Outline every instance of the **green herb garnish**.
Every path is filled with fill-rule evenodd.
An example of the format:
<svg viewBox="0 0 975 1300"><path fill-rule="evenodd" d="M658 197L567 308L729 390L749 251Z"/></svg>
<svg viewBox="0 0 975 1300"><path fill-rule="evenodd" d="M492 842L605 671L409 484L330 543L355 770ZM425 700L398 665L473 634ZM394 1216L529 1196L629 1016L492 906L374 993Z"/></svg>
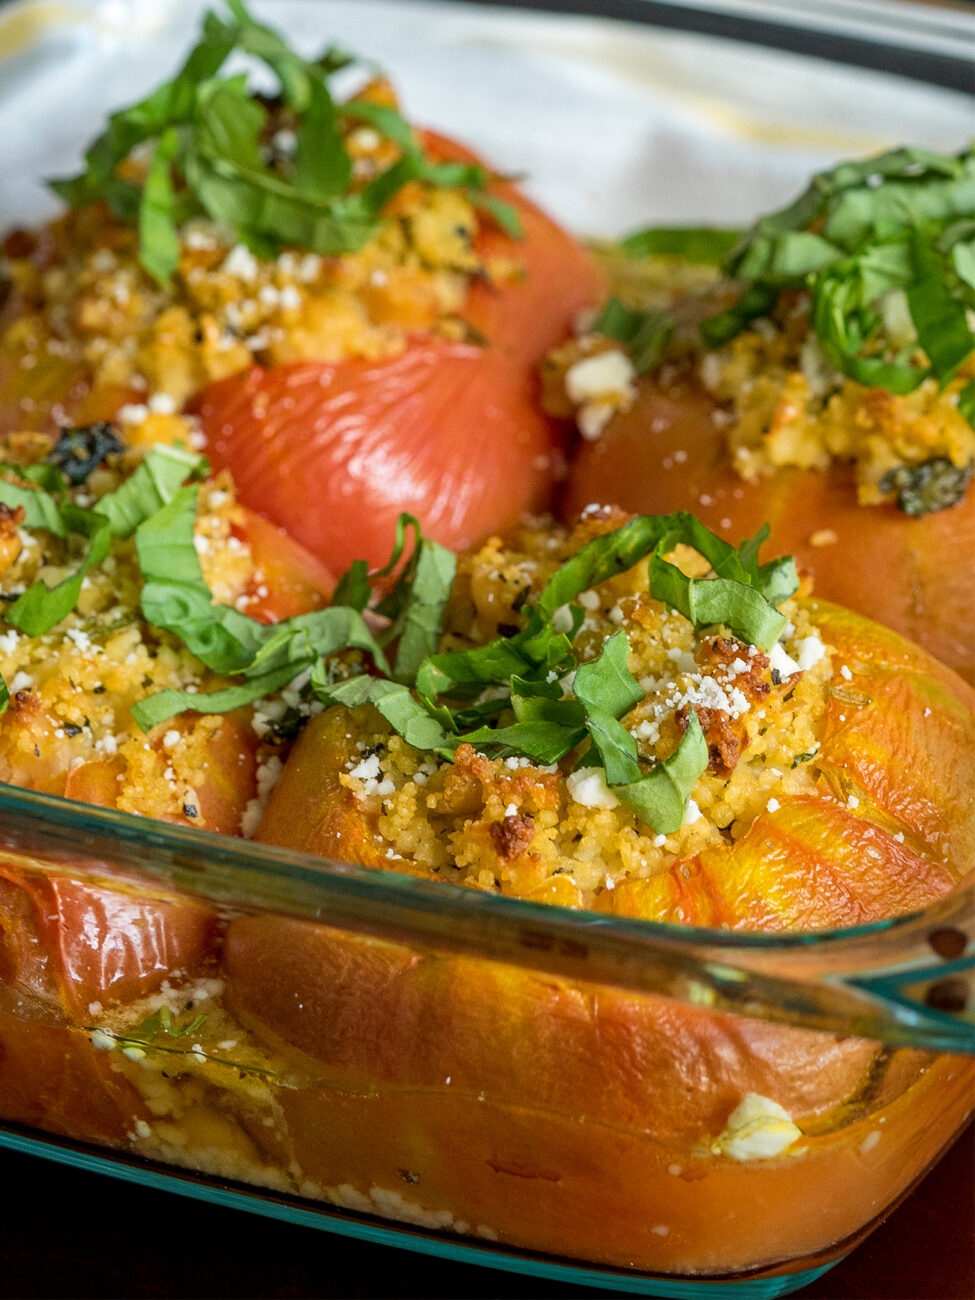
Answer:
<svg viewBox="0 0 975 1300"><path fill-rule="evenodd" d="M640 310L627 307L617 297L611 297L602 308L590 327L592 332L613 338L623 343L637 373L646 374L658 366L675 327L672 315L665 309Z"/></svg>
<svg viewBox="0 0 975 1300"><path fill-rule="evenodd" d="M189 1021L181 1025L174 1021L169 1007L164 1005L148 1016L136 1026L119 1036L122 1041L145 1044L153 1043L161 1034L174 1039L195 1036L209 1017L204 1013L198 1014Z"/></svg>
<svg viewBox="0 0 975 1300"><path fill-rule="evenodd" d="M0 478L0 502L13 508L23 506L27 528L47 530L64 542L72 535L88 538L87 551L75 572L52 588L42 581L34 582L13 604L5 615L8 622L29 636L43 636L75 609L86 575L107 557L113 537L123 538L170 500L185 480L207 473L206 459L177 445L154 447L136 471L116 492L104 495L93 509L83 509L66 499L68 474L57 464L2 467L35 487L28 487Z"/></svg>
<svg viewBox="0 0 975 1300"><path fill-rule="evenodd" d="M86 151L84 171L76 177L52 182L52 188L73 207L103 200L118 219L139 226L139 262L156 281L168 285L180 259L179 226L194 215L205 215L228 226L258 257L273 257L287 245L329 256L358 250L375 235L384 206L408 181L463 188L475 205L489 212L510 234L521 233L516 210L486 192L491 175L478 164L431 162L425 157L414 131L394 108L360 102L336 104L328 83L352 58L331 49L317 59L306 60L291 50L276 32L253 19L240 0L228 0L229 17L206 13L201 38L176 75L140 102L111 114L107 128ZM293 159L270 158L262 143L271 120L266 101L252 90L248 74L217 76L234 52L264 64L277 80L281 105L295 126L296 148ZM365 121L398 145L400 158L364 186L357 185L344 140L344 122ZM142 183L122 175L136 147L150 155Z"/></svg>
<svg viewBox="0 0 975 1300"><path fill-rule="evenodd" d="M619 249L630 258L642 258L660 256L677 256L689 262L704 265L718 265L738 242L742 233L740 229L708 227L648 227L634 232L620 240Z"/></svg>
<svg viewBox="0 0 975 1300"><path fill-rule="evenodd" d="M735 549L688 514L637 517L615 531L592 540L553 574L536 601L526 607L526 624L519 632L464 651L430 654L399 681L362 675L331 683L322 662L312 671L311 687L321 701L353 708L369 702L410 745L450 758L462 742L502 756L519 753L540 764L553 764L578 749L581 763L602 766L609 789L660 834L679 828L695 783L708 764L708 747L694 712L674 753L647 771L640 765L636 742L619 720L643 698L643 691L627 668L628 642L622 631L609 638L596 660L580 664L572 646L583 619L582 607L572 604L583 591L648 559L652 594L679 609L698 627L727 624L742 640L768 648L781 632L786 620L773 606L797 590L798 580L791 559L760 565L757 554L768 528ZM707 558L717 577L688 580L662 556L682 541ZM363 566L355 566L340 584L339 593L363 601L367 579ZM574 673L572 689L564 689L561 678ZM501 723L504 714L514 715L511 722Z"/></svg>
<svg viewBox="0 0 975 1300"><path fill-rule="evenodd" d="M595 662L580 664L572 646L585 614L575 599L586 589L647 560L652 594L686 614L697 627L728 625L742 640L768 648L786 623L774 605L796 591L798 580L791 559L759 564L758 551L768 528L735 549L688 514L636 517L617 530L593 539L551 576L536 601L525 608L525 626L514 634L463 651L437 653L454 571L454 556L424 537L414 517L402 515L390 563L371 575L360 560L339 581L332 607L268 627L211 600L193 544L196 487L187 485L136 530L136 545L143 576L142 610L152 624L169 630L213 670L241 681L209 695L167 690L138 703L132 713L145 730L182 711L223 712L261 699L310 669L309 689L322 703L353 708L369 703L411 746L449 759L464 742L503 756L518 753L547 766L580 749L583 762L599 762L613 791L661 834L679 827L693 784L708 765L707 747L695 714L673 755L647 772L638 762L636 742L618 721L644 694L626 668L627 640L621 632L610 639ZM688 580L662 556L680 542L693 547L710 563L716 577ZM337 675L331 669L331 657L353 647L370 659L371 668L348 661ZM371 631L363 616L368 612L387 620L383 632ZM372 593L377 578L385 586L398 568L393 587L377 600ZM399 647L392 667L383 651L396 641ZM575 672L575 687L565 690L560 679Z"/></svg>
<svg viewBox="0 0 975 1300"><path fill-rule="evenodd" d="M721 346L774 307L783 289L804 289L811 295L811 324L825 356L838 371L857 382L903 395L932 376L944 387L975 349L975 338L965 313L975 307L975 153L969 148L954 157L905 147L817 174L802 195L784 209L760 218L722 261L724 273L744 287L736 303L703 323L700 331L707 347ZM916 337L908 342L891 337L879 304L892 291L903 291ZM959 404L963 414L974 424L975 400Z"/></svg>

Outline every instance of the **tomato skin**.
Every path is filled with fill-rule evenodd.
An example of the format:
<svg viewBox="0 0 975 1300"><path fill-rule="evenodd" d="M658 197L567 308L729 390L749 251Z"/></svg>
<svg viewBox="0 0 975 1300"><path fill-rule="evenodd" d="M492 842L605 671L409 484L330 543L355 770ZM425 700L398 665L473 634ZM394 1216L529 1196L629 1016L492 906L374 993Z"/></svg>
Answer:
<svg viewBox="0 0 975 1300"><path fill-rule="evenodd" d="M8 855L0 864L0 965L5 983L16 985L44 1001L74 1012L85 1012L92 1001L113 1002L149 995L176 969L197 972L210 959L218 930L217 914L201 904L177 896L157 897L107 881L101 884L73 879L67 875L20 867L16 859Z"/></svg>
<svg viewBox="0 0 975 1300"><path fill-rule="evenodd" d="M256 574L246 607L248 615L264 623L272 623L321 608L328 604L335 585L334 576L318 559L286 532L255 512L241 506L243 524L237 532L250 548Z"/></svg>
<svg viewBox="0 0 975 1300"><path fill-rule="evenodd" d="M499 352L436 340L423 340L391 360L299 363L266 371L258 368L209 386L197 407L208 441L208 454L215 467L231 469L240 498L280 525L335 572L359 557L379 565L389 556L400 511L417 514L429 534L444 545L462 549L490 532L514 524L523 512L541 507L548 497L554 456L552 423L534 407L528 376Z"/></svg>
<svg viewBox="0 0 975 1300"><path fill-rule="evenodd" d="M536 366L549 348L568 335L578 310L599 300L604 280L588 253L509 183L497 182L490 191L517 208L525 236L517 241L486 218L477 241L481 258L519 261L526 273L492 286L479 281L472 286L461 314L487 342L483 347L418 335L401 355L378 361L352 359L336 363L301 362L267 371L258 369L209 385L195 402L214 466L231 470L241 500L285 529L336 572L358 557L379 565L388 557L400 511L414 512L434 539L458 550L515 523L524 512L547 506L560 458L561 427L538 410ZM425 132L426 149L436 160L476 160L462 145Z"/></svg>
<svg viewBox="0 0 975 1300"><path fill-rule="evenodd" d="M511 182L495 180L490 187L491 194L516 209L522 228L522 239L514 239L493 221L483 220L476 242L477 253L486 264L493 259L513 259L525 273L498 286L477 279L469 292L461 315L495 346L535 367L550 349L570 335L579 310L599 303L606 294L605 276L587 251ZM457 142L430 130L421 133L426 153L436 161L481 162L477 155Z"/></svg>
<svg viewBox="0 0 975 1300"><path fill-rule="evenodd" d="M742 481L730 464L721 430L712 422L713 403L697 389L666 393L645 381L631 409L614 417L600 437L579 447L563 502L563 514L570 519L591 502L610 503L631 511L664 513L687 508L727 539L737 542L768 521L772 531L765 555L793 553L801 567L813 573L817 595L854 609L908 636L970 681L975 681L975 524L975 489L970 488L964 501L951 509L913 519L893 506L859 506L851 467L837 462L827 471L785 469L754 482ZM819 546L824 530L830 530L838 540Z"/></svg>

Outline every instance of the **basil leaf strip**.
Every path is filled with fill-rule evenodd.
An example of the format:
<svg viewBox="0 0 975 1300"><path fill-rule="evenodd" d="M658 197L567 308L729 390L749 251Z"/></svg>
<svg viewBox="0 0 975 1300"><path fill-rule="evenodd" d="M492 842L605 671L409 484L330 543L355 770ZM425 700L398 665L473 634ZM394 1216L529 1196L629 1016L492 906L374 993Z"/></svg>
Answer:
<svg viewBox="0 0 975 1300"><path fill-rule="evenodd" d="M275 671L214 692L204 693L169 688L137 702L131 709L133 719L143 732L147 732L157 725L187 711L208 714L224 714L251 704L288 686L296 674L292 664Z"/></svg>
<svg viewBox="0 0 975 1300"><path fill-rule="evenodd" d="M327 705L341 704L351 709L366 703L371 704L409 744L420 750L431 751L450 757L458 742L424 706L417 701L404 684L362 675L336 684L327 684L318 666L312 673L311 684L316 696Z"/></svg>
<svg viewBox="0 0 975 1300"><path fill-rule="evenodd" d="M663 309L640 310L628 308L617 297L610 297L590 327L592 332L616 339L623 343L637 373L642 374L655 369L660 363L666 346L674 332L675 324L671 314Z"/></svg>
<svg viewBox="0 0 975 1300"><path fill-rule="evenodd" d="M141 522L147 519L173 498L177 491L187 480L205 477L209 470L206 459L199 454L189 451L180 444L154 446L131 476L125 480L118 490L101 498L94 508L109 520L113 536L123 539L131 536Z"/></svg>
<svg viewBox="0 0 975 1300"><path fill-rule="evenodd" d="M169 285L180 261L179 225L197 213L231 225L239 239L260 257L273 257L286 243L328 256L356 251L375 235L384 205L410 180L464 188L472 202L491 213L509 233L521 233L516 209L485 191L491 177L477 164L435 163L425 159L418 139L394 108L363 103L335 106L327 80L351 61L348 55L328 50L319 60L303 60L274 30L254 20L240 0L228 0L229 19L206 13L201 38L176 76L141 101L110 115L108 126L87 150L82 174L50 184L72 207L104 200L118 219L139 226L139 262L158 283ZM248 73L218 78L227 58L236 51L263 62L279 83L281 99L295 119L296 151L292 166L265 161L261 135L269 115L250 87ZM396 143L403 155L362 190L355 190L352 161L345 146L340 123L343 117L368 121ZM136 146L155 142L142 186L117 174Z"/></svg>
<svg viewBox="0 0 975 1300"><path fill-rule="evenodd" d="M171 286L173 274L179 265L180 241L175 215L176 201L172 175L172 165L180 149L180 141L175 127L168 127L161 135L154 149L145 179L138 217L140 260L145 269L161 284Z"/></svg>
<svg viewBox="0 0 975 1300"><path fill-rule="evenodd" d="M89 546L85 556L75 573L52 588L42 581L35 582L17 600L7 612L7 621L28 636L40 636L47 633L73 610L79 597L84 579L91 568L99 564L107 556L111 543L111 528L108 520L97 512L85 510L67 503L62 509L61 516L68 529L89 538Z"/></svg>
<svg viewBox="0 0 975 1300"><path fill-rule="evenodd" d="M0 502L15 510L20 506L25 510L24 526L30 529L43 529L64 540L68 534L68 526L65 521L59 504L47 491L24 487L0 478ZM21 477L27 478L27 471L18 467L3 467L12 469Z"/></svg>
<svg viewBox="0 0 975 1300"><path fill-rule="evenodd" d="M621 240L619 247L628 257L637 258L656 256L678 256L689 262L706 265L718 265L737 244L742 234L740 229L708 227L649 227L632 233Z"/></svg>
<svg viewBox="0 0 975 1300"><path fill-rule="evenodd" d="M620 800L637 813L641 820L658 834L669 834L680 828L696 782L709 765L708 748L695 710L690 709L687 730L673 753L645 775L638 762L636 741L618 719L643 698L644 692L627 668L628 641L622 630L609 638L597 660L579 666L573 690L585 709L587 728L601 759L607 785Z"/></svg>
<svg viewBox="0 0 975 1300"><path fill-rule="evenodd" d="M614 794L637 813L641 820L658 834L671 834L680 829L687 811L688 803L698 779L706 769L709 761L707 744L696 713L692 708L689 715L687 729L673 753L659 763L646 775L628 785L612 787Z"/></svg>

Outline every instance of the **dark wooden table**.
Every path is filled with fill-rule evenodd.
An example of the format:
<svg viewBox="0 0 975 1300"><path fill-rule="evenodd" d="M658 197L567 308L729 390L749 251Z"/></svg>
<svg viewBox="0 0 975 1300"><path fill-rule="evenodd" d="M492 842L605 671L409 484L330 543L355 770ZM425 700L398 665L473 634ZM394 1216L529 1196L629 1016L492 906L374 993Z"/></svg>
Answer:
<svg viewBox="0 0 975 1300"><path fill-rule="evenodd" d="M39 1159L0 1150L0 1184L3 1188L3 1226L0 1232L0 1297L243 1297L484 1298L582 1297L611 1294L467 1266L371 1245L238 1212L80 1172ZM852 1255L800 1294L807 1300L971 1300L975 1293L975 1131L971 1127L910 1198Z"/></svg>

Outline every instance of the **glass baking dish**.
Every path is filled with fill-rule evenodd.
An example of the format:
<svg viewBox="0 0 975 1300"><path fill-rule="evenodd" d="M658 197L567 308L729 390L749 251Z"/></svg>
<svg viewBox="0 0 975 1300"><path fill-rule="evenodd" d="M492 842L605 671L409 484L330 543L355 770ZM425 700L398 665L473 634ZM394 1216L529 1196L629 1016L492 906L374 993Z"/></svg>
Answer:
<svg viewBox="0 0 975 1300"><path fill-rule="evenodd" d="M405 1229L380 1226L376 1219L406 1220L413 1248L652 1294L782 1294L806 1282L844 1254L904 1196L957 1134L972 1109L975 1042L971 992L975 906L970 882L923 913L855 930L772 938L627 922L498 898L163 825L9 788L0 790L3 957L0 1094L7 1143L97 1169L108 1163L96 1144L115 1151L112 1172L293 1219L402 1244ZM746 1078L789 1102L803 1136L783 1153L737 1155L725 1122ZM71 1141L55 1146L25 1130L38 1128ZM159 1007L172 1008L172 1033L158 1028ZM210 1175L164 1172L164 1163Z"/></svg>
<svg viewBox="0 0 975 1300"><path fill-rule="evenodd" d="M0 1144L140 1182L369 1240L544 1277L660 1296L782 1295L810 1281L846 1253L911 1189L963 1125L974 1104L973 882L921 914L852 931L773 939L620 921L476 894L161 825L0 786ZM513 114L486 115L475 91L459 107L458 135L533 172L537 193L577 228L607 234L652 217L741 217L784 196L823 157L879 144L893 112L918 121L935 141L965 118L953 95L878 77L850 107L853 73L809 73L817 129L791 104L789 122L770 124L793 70L784 63L760 92L767 53L728 45L707 104L690 81L697 46L671 47L653 143L680 167L666 194L634 186L607 212L607 188L646 151L639 131L605 133L606 113L626 114L637 29L606 27L590 77L609 70L621 85L583 83L603 112L582 135L582 118L549 122L533 155ZM0 224L38 214L37 156L54 172L90 132L107 96L121 100L166 53L196 21L163 4L122 31L136 7L85 3L38 27L40 41L0 50L0 124L41 99L47 111L30 141L5 133ZM736 1160L726 1126L746 1076L792 1096L802 1138L780 1156ZM527 15L504 20L532 52L553 41L536 67L561 85L558 66L597 31ZM487 16L448 6L452 33L473 88ZM428 121L442 120L448 94L419 62L407 98ZM750 183L729 213L720 194L693 180L719 160L725 174L740 166ZM319 34L351 20L352 6L276 6ZM577 159L592 163L594 200L577 186ZM429 14L427 6L368 5L363 12ZM371 37L392 46L399 30L372 22Z"/></svg>

